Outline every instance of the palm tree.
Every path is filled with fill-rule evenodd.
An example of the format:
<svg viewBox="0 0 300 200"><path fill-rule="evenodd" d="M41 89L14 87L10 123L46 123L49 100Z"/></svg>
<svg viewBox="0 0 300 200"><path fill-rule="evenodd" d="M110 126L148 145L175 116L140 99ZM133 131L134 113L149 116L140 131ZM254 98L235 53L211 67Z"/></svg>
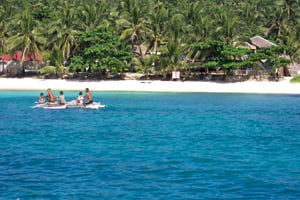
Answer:
<svg viewBox="0 0 300 200"><path fill-rule="evenodd" d="M192 63L195 63L195 60L199 58L200 54L202 54L202 53L199 49L195 48L194 49L194 44L196 44L200 42L206 42L211 40L212 30L214 29L211 16L205 14L206 8L205 6L198 2L191 4L186 14L185 14L188 25L187 24L188 38L187 36L188 47L186 51L187 52L187 56L186 57L190 58ZM189 70L189 68L195 64L191 64L187 70Z"/></svg>
<svg viewBox="0 0 300 200"><path fill-rule="evenodd" d="M241 13L244 19L248 26L249 25L257 25L258 20L259 22L259 18L261 15L257 10L257 4L246 3L248 4L244 4L242 7Z"/></svg>
<svg viewBox="0 0 300 200"><path fill-rule="evenodd" d="M149 31L148 33L149 45L146 51L147 52L151 49L156 54L158 54L158 49L161 43L163 43L163 36L165 33L165 22L166 22L168 17L168 13L166 9L164 8L156 8L158 9L154 9L153 13L150 14L147 21L146 26L147 27Z"/></svg>
<svg viewBox="0 0 300 200"><path fill-rule="evenodd" d="M177 43L183 42L184 38L185 39L187 38L183 37L183 33L185 32L186 24L185 18L183 14L179 13L178 14L174 14L171 18L167 23L168 33L167 37L171 40L175 41Z"/></svg>
<svg viewBox="0 0 300 200"><path fill-rule="evenodd" d="M107 19L108 13L108 4L102 3L97 2L99 1L93 0L87 0L89 1L85 1L80 7L80 9L79 16L85 27L85 30L88 31L97 26L104 23L105 19Z"/></svg>
<svg viewBox="0 0 300 200"><path fill-rule="evenodd" d="M163 75L163 79L165 79L167 78L167 74L173 71L174 70L178 70L183 68L186 66L186 62L182 60L182 55L184 48L184 46L180 45L172 40L169 40L167 44L162 50L163 51L159 61L159 67L160 73L161 71Z"/></svg>
<svg viewBox="0 0 300 200"><path fill-rule="evenodd" d="M25 56L29 54L34 55L40 55L41 48L40 47L44 44L46 43L46 39L44 38L42 34L42 30L37 26L38 22L36 22L33 18L29 9L26 9L26 10L22 12L15 23L15 35L9 38L10 48L10 50L14 51L21 50L22 52L22 56L20 64L24 73L24 68L23 64Z"/></svg>
<svg viewBox="0 0 300 200"><path fill-rule="evenodd" d="M61 49L58 47L54 47L52 50L50 58L50 61L51 63L55 68L56 73L62 78L63 77L63 73L67 72L66 71L66 69L63 64L64 60L63 54Z"/></svg>
<svg viewBox="0 0 300 200"><path fill-rule="evenodd" d="M3 55L7 53L7 47L8 31L8 27L6 22L11 18L13 11L12 7L9 1L5 0L2 2L2 6L0 8L0 55ZM0 73L3 73L4 67L4 62L2 62L2 67Z"/></svg>
<svg viewBox="0 0 300 200"><path fill-rule="evenodd" d="M286 13L289 19L292 19L294 21L297 17L297 13L299 10L299 5L300 1L298 0L279 0L280 7L282 4L283 9Z"/></svg>
<svg viewBox="0 0 300 200"><path fill-rule="evenodd" d="M226 8L222 9L220 9L219 12L216 13L216 23L217 21L216 30L216 36L222 41L226 44L232 44L238 40L238 29L237 31L238 27L239 17L238 19L237 15L233 15L233 10Z"/></svg>
<svg viewBox="0 0 300 200"><path fill-rule="evenodd" d="M146 79L149 79L149 74L156 71L155 66L158 65L160 59L158 55L150 55L149 57L145 58L138 57L134 57L131 62L132 64L136 65L135 69L139 72L141 72L146 75Z"/></svg>
<svg viewBox="0 0 300 200"><path fill-rule="evenodd" d="M298 25L293 26L292 30L290 32L283 34L285 35L280 38L282 39L284 44L288 46L290 48L288 48L286 53L291 56L292 60L295 61L299 62L300 59L300 19L298 19L299 23L296 24Z"/></svg>
<svg viewBox="0 0 300 200"><path fill-rule="evenodd" d="M44 74L53 75L57 75L61 78L63 78L63 74L67 71L67 69L63 64L64 60L63 56L62 51L59 47L55 46L49 54L50 55L46 55L46 56L48 60L50 65L43 67L40 72Z"/></svg>
<svg viewBox="0 0 300 200"><path fill-rule="evenodd" d="M295 26L289 19L289 18L286 14L285 10L281 7L276 7L271 10L265 10L265 11L264 15L266 20L267 34L268 37L276 39L280 44L285 44L284 39L287 35L291 34L294 30Z"/></svg>
<svg viewBox="0 0 300 200"><path fill-rule="evenodd" d="M76 44L76 40L74 34L75 34L80 30L84 30L84 26L80 23L79 22L76 6L72 4L66 4L62 6L59 9L56 14L55 19L49 26L50 26L49 31L49 45L51 49L55 46L59 46L59 47L62 51L63 56L64 60L69 60L72 55L74 54L73 50L74 50Z"/></svg>
<svg viewBox="0 0 300 200"><path fill-rule="evenodd" d="M203 8L204 10L205 8L203 5L203 3L197 2L193 2L188 5L188 8L184 9L184 13L185 19L187 22L187 24L191 25L196 24L199 18L199 16L201 16L203 12Z"/></svg>
<svg viewBox="0 0 300 200"><path fill-rule="evenodd" d="M190 4L189 8L185 14L185 19L187 23L188 41L188 43L203 42L204 42L210 39L211 35L211 30L213 30L212 24L211 22L212 20L210 16L205 14L205 9L206 9L201 3L198 2Z"/></svg>
<svg viewBox="0 0 300 200"><path fill-rule="evenodd" d="M133 50L136 44L140 50L140 54L143 58L143 54L141 50L141 45L143 41L145 38L145 30L143 14L140 8L135 1L136 0L125 0L124 3L124 7L123 7L125 10L123 14L123 18L119 19L117 22L118 25L122 27L122 32L120 38L122 40L128 40L130 43Z"/></svg>

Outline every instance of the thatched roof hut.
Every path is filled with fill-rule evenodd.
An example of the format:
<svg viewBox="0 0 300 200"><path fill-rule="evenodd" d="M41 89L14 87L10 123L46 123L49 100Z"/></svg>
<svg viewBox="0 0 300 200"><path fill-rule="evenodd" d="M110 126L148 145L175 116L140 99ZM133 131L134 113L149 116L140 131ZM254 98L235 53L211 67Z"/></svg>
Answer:
<svg viewBox="0 0 300 200"><path fill-rule="evenodd" d="M275 44L260 36L255 36L251 38L250 39L252 44L259 48L268 47L275 46L279 46Z"/></svg>

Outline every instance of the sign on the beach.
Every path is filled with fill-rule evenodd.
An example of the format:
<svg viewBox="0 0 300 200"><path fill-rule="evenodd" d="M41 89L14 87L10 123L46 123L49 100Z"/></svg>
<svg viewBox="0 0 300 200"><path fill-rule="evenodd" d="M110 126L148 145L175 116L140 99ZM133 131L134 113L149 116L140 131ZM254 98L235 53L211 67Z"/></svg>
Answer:
<svg viewBox="0 0 300 200"><path fill-rule="evenodd" d="M172 80L175 80L180 79L180 71L173 71L172 74Z"/></svg>

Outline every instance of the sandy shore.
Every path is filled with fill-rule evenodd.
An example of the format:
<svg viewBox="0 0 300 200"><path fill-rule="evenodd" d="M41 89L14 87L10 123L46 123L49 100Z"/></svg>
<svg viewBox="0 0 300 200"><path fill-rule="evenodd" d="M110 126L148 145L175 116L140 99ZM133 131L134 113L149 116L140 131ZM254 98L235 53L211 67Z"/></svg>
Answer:
<svg viewBox="0 0 300 200"><path fill-rule="evenodd" d="M137 80L115 81L85 81L63 80L42 79L28 78L0 78L0 90L33 90L46 91L47 87L53 90L74 91L82 91L86 88L90 88L91 91L135 91L158 92L200 92L223 93L256 93L279 94L300 94L300 84L295 84L289 83L290 78L286 78L278 82L262 81L264 82L251 81L232 83L222 83L198 81L187 81L183 82L179 81L145 81Z"/></svg>

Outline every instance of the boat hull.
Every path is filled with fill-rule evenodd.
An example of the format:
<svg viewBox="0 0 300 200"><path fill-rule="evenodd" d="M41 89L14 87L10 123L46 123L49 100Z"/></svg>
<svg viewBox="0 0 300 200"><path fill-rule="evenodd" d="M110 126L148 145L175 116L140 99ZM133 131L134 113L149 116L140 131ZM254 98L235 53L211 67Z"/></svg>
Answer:
<svg viewBox="0 0 300 200"><path fill-rule="evenodd" d="M51 109L95 109L106 108L107 106L100 103L95 102L95 103L90 104L86 105L78 105L71 102L63 105L55 103L50 103L36 104L38 105L31 107L34 108Z"/></svg>

